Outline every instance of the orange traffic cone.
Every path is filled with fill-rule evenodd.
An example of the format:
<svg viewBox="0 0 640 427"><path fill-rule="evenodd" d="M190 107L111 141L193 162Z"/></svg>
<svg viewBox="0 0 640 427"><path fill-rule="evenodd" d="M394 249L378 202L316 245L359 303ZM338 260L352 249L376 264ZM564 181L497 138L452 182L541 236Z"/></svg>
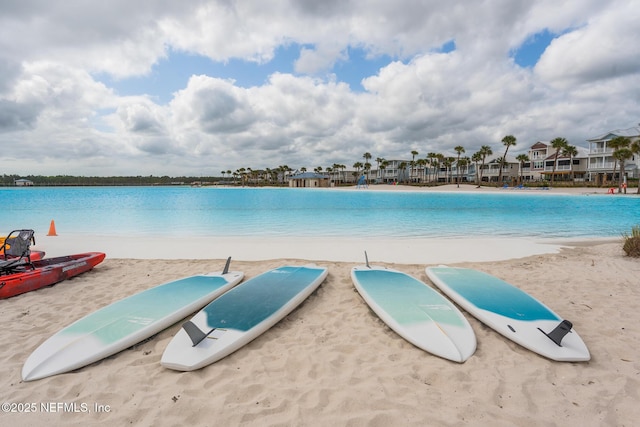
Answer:
<svg viewBox="0 0 640 427"><path fill-rule="evenodd" d="M50 225L49 230L47 236L57 236L55 225L54 219L53 221L52 219Z"/></svg>

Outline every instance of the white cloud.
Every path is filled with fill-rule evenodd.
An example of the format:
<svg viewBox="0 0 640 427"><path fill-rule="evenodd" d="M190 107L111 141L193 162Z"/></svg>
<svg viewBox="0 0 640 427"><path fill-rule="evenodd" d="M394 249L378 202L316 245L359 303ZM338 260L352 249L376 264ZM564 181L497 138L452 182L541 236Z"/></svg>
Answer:
<svg viewBox="0 0 640 427"><path fill-rule="evenodd" d="M329 166L334 163L352 164L369 151L374 157L405 158L415 148L422 156L431 151L452 153L453 146L464 145L469 155L483 144L500 148L503 135L514 134L519 139L515 151L524 149L535 141L562 136L579 145L587 138L615 128L632 126L640 120L640 84L639 9L632 1L513 2L508 0L469 1L452 4L435 1L282 1L216 1L74 2L62 8L52 2L30 0L0 7L0 144L12 147L9 173L156 174L201 174L242 167L264 168L287 164L292 167ZM272 60L277 48L293 44L304 47L293 65L296 75L275 72L260 86L245 88L215 76L195 75L165 104L157 103L152 96L119 96L95 77L105 73L114 79L145 75L171 50L203 55L222 62L235 58L262 63ZM333 74L332 65L346 61L349 46L364 49L369 56L386 55L396 60L363 79L364 92L354 92ZM533 71L517 67L508 56L529 37L545 29L562 35L552 42ZM457 50L438 54L441 45L453 39ZM35 160L33 152L45 153Z"/></svg>
<svg viewBox="0 0 640 427"><path fill-rule="evenodd" d="M598 15L590 18L585 25L554 40L542 57L536 68L536 73L543 79L555 86L569 89L575 85L589 84L595 81L614 79L631 75L637 76L640 71L640 46L637 42L640 32L638 24L640 17L640 7L632 1L619 1L614 4L616 8L609 8Z"/></svg>

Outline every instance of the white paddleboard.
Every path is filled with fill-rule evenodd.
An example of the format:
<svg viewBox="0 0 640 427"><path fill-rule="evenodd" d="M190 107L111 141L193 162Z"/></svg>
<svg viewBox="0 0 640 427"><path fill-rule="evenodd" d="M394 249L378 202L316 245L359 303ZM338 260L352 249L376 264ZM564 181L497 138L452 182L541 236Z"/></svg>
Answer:
<svg viewBox="0 0 640 427"><path fill-rule="evenodd" d="M403 338L417 347L440 357L461 363L468 359L475 351L476 347L475 335L469 323L462 313L449 301L435 290L412 276L399 271L382 267L368 266L359 266L352 269L351 274L354 285L364 300L380 319Z"/></svg>
<svg viewBox="0 0 640 427"><path fill-rule="evenodd" d="M242 280L243 272L228 272L229 260L224 271L193 276L166 283L144 291L113 303L82 318L55 334L40 345L27 359L22 370L23 381L35 380L81 368L130 347L178 322L230 289Z"/></svg>
<svg viewBox="0 0 640 427"><path fill-rule="evenodd" d="M221 359L242 347L263 333L287 315L307 298L324 280L328 273L326 268L311 265L301 267L285 266L271 270L244 282L208 305L183 326L170 342L164 352L160 363L167 368L183 371L197 370Z"/></svg>
<svg viewBox="0 0 640 427"><path fill-rule="evenodd" d="M426 273L430 280L455 302L479 320L506 337L526 348L550 359L558 361L590 361L590 354L584 342L568 321L564 320L550 309L532 296L504 281L488 274L471 269L441 266L426 268Z"/></svg>

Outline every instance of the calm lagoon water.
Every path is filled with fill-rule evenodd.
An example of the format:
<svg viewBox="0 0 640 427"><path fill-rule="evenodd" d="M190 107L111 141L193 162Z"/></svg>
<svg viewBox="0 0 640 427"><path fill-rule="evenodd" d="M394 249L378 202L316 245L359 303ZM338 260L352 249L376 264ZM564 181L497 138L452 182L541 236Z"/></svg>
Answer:
<svg viewBox="0 0 640 427"><path fill-rule="evenodd" d="M442 238L463 236L482 237L569 238L618 237L640 223L640 197L634 196L541 194L542 191L507 190L490 194L422 192L340 191L325 189L178 187L75 187L71 188L0 188L0 198L3 208L0 212L0 235L18 228L34 228L38 236L46 234L51 220L55 220L58 233L73 234L161 236L285 236Z"/></svg>

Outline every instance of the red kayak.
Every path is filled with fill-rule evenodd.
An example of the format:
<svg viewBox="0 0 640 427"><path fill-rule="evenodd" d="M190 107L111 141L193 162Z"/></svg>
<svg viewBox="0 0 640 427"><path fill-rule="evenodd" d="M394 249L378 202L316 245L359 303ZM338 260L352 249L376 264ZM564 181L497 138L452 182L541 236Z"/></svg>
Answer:
<svg viewBox="0 0 640 427"><path fill-rule="evenodd" d="M87 253L44 259L34 260L16 265L14 264L5 268L0 267L0 299L2 299L46 287L88 271L104 260L106 254L98 252L91 252Z"/></svg>

